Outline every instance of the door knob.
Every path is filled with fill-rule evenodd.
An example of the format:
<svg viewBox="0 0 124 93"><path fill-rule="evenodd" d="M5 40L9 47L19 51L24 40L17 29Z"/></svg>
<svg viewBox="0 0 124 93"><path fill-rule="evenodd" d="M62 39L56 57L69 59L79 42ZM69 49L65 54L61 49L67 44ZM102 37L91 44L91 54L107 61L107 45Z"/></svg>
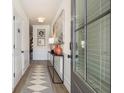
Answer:
<svg viewBox="0 0 124 93"><path fill-rule="evenodd" d="M68 58L72 58L72 55L68 55ZM78 58L78 55L75 55L75 58Z"/></svg>
<svg viewBox="0 0 124 93"><path fill-rule="evenodd" d="M76 55L75 58L78 58L78 55Z"/></svg>
<svg viewBox="0 0 124 93"><path fill-rule="evenodd" d="M24 51L21 51L21 53L24 53Z"/></svg>
<svg viewBox="0 0 124 93"><path fill-rule="evenodd" d="M68 55L68 58L71 58L72 56L73 55Z"/></svg>

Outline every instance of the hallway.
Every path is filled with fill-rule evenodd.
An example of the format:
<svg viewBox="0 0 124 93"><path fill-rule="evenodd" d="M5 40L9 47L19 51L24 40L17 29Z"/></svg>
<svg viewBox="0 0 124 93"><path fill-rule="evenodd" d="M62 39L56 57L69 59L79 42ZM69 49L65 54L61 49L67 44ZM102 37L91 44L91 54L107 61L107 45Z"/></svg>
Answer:
<svg viewBox="0 0 124 93"><path fill-rule="evenodd" d="M12 74L13 82L12 86L14 93L110 93L111 91L111 43L110 45L111 39L110 40L111 32L111 9L110 4L111 4L110 0L14 0L13 5L13 64L13 69Z"/></svg>
<svg viewBox="0 0 124 93"><path fill-rule="evenodd" d="M69 48L69 44L71 39L70 35L71 31L70 29L71 25L70 21L71 19L71 0L65 1L67 0L53 0L55 1L47 0L13 0L13 59L12 80L13 78L12 90L16 92L13 93L29 93L33 92L40 93L53 93L59 93L61 90L61 93L70 93L71 91L71 59L66 56L71 54L71 52ZM48 52L52 51L54 47L60 45L62 51L60 51L61 53L54 58L55 60L54 68L56 71L58 75L60 80L62 79L62 84L54 84L53 80L51 80L51 75L48 71L47 66L47 61L49 61L53 66L53 55L49 53ZM52 38L54 38L54 42L50 42ZM31 63L30 60L34 60ZM38 70L43 70L41 71ZM56 74L55 77L56 79Z"/></svg>
<svg viewBox="0 0 124 93"><path fill-rule="evenodd" d="M25 75L24 74L22 81L21 79L18 86L17 86L15 91L13 92L16 93L59 93L61 90L61 93L68 93L67 89L65 88L63 84L53 84L50 77L47 67L47 62L45 61L33 61Z"/></svg>

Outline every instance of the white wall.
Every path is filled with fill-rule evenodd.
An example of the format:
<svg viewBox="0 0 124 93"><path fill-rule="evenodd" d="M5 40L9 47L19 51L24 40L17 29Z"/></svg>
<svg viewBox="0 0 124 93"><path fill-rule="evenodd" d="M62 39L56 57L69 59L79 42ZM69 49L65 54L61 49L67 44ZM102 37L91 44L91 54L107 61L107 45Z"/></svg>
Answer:
<svg viewBox="0 0 124 93"><path fill-rule="evenodd" d="M67 88L69 91L70 93L71 91L71 62L69 58L67 58L67 55L70 54L70 46L69 48L71 37L71 0L64 0L64 4L65 16L65 30L64 37L65 35L64 42L64 55L65 59L64 57L65 61L65 70L64 68L65 74L65 78L64 76L65 82L64 83Z"/></svg>
<svg viewBox="0 0 124 93"><path fill-rule="evenodd" d="M48 44L48 37L50 30L50 29L49 25L33 25L33 60L47 60L47 53L49 49ZM37 29L45 29L46 31L45 35L46 33L45 41L46 39L45 44L46 42L45 46L38 46L37 43Z"/></svg>
<svg viewBox="0 0 124 93"><path fill-rule="evenodd" d="M63 2L60 7L52 23L51 28L52 29L53 29L53 25L63 9L64 9L65 13L65 30L63 35L64 37L64 43L63 47L64 57L64 85L65 85L69 92L70 93L71 91L71 63L69 58L67 58L67 55L70 54L69 44L71 39L71 0L63 0ZM60 75L61 77L61 70L60 69L62 68L59 68L61 64L56 64L59 66L56 66L56 69Z"/></svg>
<svg viewBox="0 0 124 93"><path fill-rule="evenodd" d="M16 80L15 82L16 82L14 86L13 84L13 88L14 88L16 84L17 84L19 80L26 70L29 65L29 20L26 14L21 6L21 4L20 0L13 0L13 14L16 18L17 15L20 20L21 26L21 35L22 33L21 42L21 50L25 51L23 52L25 53L20 56L22 56L21 67L21 68L23 68L18 70L22 70L17 72L23 72L20 74L18 74L19 79ZM15 67L16 69L16 64Z"/></svg>

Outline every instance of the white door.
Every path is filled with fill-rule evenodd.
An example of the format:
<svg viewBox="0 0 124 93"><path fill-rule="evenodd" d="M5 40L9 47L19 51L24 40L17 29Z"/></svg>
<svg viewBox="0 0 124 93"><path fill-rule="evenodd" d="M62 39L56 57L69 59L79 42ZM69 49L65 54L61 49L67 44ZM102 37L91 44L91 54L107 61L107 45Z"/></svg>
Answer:
<svg viewBox="0 0 124 93"><path fill-rule="evenodd" d="M13 58L14 56L13 60L14 58L13 63L13 75L14 73L13 77L14 79L12 80L14 80L13 84L14 82L14 88L15 86L21 77L22 75L22 62L21 47L21 31L22 33L21 28L21 22L18 16L15 16L14 21L14 45L13 46L14 50L14 54Z"/></svg>

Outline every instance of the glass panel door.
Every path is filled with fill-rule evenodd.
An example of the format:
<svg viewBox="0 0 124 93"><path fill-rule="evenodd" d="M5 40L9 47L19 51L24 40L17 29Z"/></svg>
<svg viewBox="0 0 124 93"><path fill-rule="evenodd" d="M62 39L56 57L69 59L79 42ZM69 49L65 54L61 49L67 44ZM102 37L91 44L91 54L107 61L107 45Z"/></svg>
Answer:
<svg viewBox="0 0 124 93"><path fill-rule="evenodd" d="M72 13L72 40L71 38L72 46L72 75L71 73L72 77L70 78L72 78L71 85L72 83L71 90L72 88L71 93L95 93L94 90L93 90L87 86L86 79L86 0L73 0L72 5L73 5L72 8L74 9Z"/></svg>
<svg viewBox="0 0 124 93"><path fill-rule="evenodd" d="M110 55L110 21L111 17L110 0L72 0L72 38L71 36L72 47L71 52L72 50L72 68L71 72L72 72L71 82L72 86L71 89L71 93L110 93L111 91L111 83L110 68L111 64Z"/></svg>

